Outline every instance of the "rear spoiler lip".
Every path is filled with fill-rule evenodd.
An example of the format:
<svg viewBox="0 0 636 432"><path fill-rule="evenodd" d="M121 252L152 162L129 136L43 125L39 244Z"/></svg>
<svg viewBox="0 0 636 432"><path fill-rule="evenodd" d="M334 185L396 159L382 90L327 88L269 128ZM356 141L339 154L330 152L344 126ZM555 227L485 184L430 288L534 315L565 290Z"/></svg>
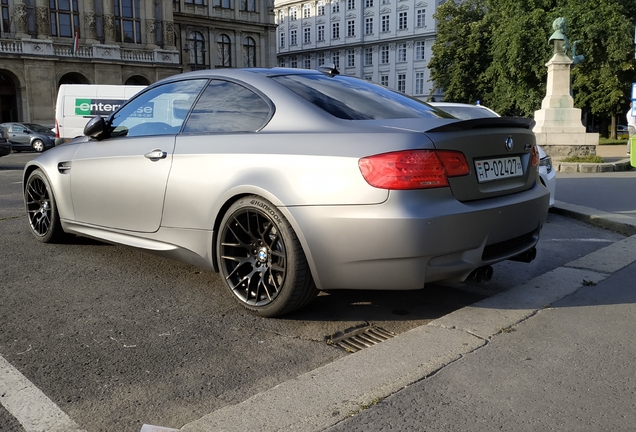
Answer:
<svg viewBox="0 0 636 432"><path fill-rule="evenodd" d="M427 130L426 133L464 131L469 130L489 128L519 128L532 130L533 126L535 125L535 121L531 118L509 117L492 117L488 118L480 118L472 119L449 123Z"/></svg>

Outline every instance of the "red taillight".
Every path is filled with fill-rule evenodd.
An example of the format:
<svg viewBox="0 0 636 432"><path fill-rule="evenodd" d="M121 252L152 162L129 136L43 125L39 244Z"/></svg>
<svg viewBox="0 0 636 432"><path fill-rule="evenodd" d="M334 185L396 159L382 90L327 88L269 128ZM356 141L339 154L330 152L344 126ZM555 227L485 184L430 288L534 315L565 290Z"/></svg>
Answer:
<svg viewBox="0 0 636 432"><path fill-rule="evenodd" d="M55 134L56 138L60 138L59 131L59 127L57 119L55 121Z"/></svg>
<svg viewBox="0 0 636 432"><path fill-rule="evenodd" d="M535 145L532 150L531 157L531 166L536 167L537 171L538 172L540 164L540 154L537 146Z"/></svg>
<svg viewBox="0 0 636 432"><path fill-rule="evenodd" d="M399 190L433 188L449 186L448 177L467 175L471 171L465 157L461 152L453 151L418 150L403 151L387 153L366 157L359 160L359 167L364 178L370 185L378 188Z"/></svg>

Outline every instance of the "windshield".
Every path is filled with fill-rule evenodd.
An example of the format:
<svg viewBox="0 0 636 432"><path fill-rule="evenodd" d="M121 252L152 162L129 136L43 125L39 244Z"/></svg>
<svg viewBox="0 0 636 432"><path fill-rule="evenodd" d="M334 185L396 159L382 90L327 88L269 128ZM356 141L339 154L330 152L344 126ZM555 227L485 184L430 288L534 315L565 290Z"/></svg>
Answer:
<svg viewBox="0 0 636 432"><path fill-rule="evenodd" d="M364 80L345 76L336 76L332 77L321 74L308 74L304 75L284 75L271 77L273 80L286 87L305 99L336 117L348 120L381 120L390 119L431 117L440 118L453 118L445 113L421 101Z"/></svg>

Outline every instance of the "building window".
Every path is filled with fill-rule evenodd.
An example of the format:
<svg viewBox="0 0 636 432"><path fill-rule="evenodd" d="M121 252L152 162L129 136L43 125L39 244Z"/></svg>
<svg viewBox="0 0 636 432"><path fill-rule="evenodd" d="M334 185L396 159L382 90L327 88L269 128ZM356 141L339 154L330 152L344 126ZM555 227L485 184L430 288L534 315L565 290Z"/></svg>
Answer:
<svg viewBox="0 0 636 432"><path fill-rule="evenodd" d="M312 15L311 14L310 4L304 4L302 7L302 12L303 18L308 18Z"/></svg>
<svg viewBox="0 0 636 432"><path fill-rule="evenodd" d="M388 87L389 83L388 75L381 75L380 80L380 84L383 86Z"/></svg>
<svg viewBox="0 0 636 432"><path fill-rule="evenodd" d="M390 0L381 0L381 4L383 5L390 4Z"/></svg>
<svg viewBox="0 0 636 432"><path fill-rule="evenodd" d="M303 43L306 44L310 44L311 42L311 28L307 27L303 29Z"/></svg>
<svg viewBox="0 0 636 432"><path fill-rule="evenodd" d="M419 27L425 27L426 23L425 24L426 18L426 10L424 9L418 9L416 13L416 26Z"/></svg>
<svg viewBox="0 0 636 432"><path fill-rule="evenodd" d="M321 66L325 64L325 56L324 51L323 53L319 53L317 56L317 66Z"/></svg>
<svg viewBox="0 0 636 432"><path fill-rule="evenodd" d="M309 56L305 56L303 60L304 64L304 69L311 69L311 60Z"/></svg>
<svg viewBox="0 0 636 432"><path fill-rule="evenodd" d="M340 38L340 34L339 23L332 23L332 39L338 39Z"/></svg>
<svg viewBox="0 0 636 432"><path fill-rule="evenodd" d="M335 51L332 56L333 62L334 65L336 69L340 69L340 51Z"/></svg>
<svg viewBox="0 0 636 432"><path fill-rule="evenodd" d="M319 41L320 42L325 40L325 26L323 25L318 25L317 28L317 41Z"/></svg>
<svg viewBox="0 0 636 432"><path fill-rule="evenodd" d="M115 22L117 34L117 42L132 43L141 43L141 24L139 8L139 0L115 0Z"/></svg>
<svg viewBox="0 0 636 432"><path fill-rule="evenodd" d="M347 23L347 37L354 37L355 35L355 21L353 20L348 20Z"/></svg>
<svg viewBox="0 0 636 432"><path fill-rule="evenodd" d="M232 66L231 55L231 42L230 37L224 34L220 34L217 39L218 57L218 62L217 67L221 67L223 68Z"/></svg>
<svg viewBox="0 0 636 432"><path fill-rule="evenodd" d="M254 12L256 11L256 0L241 0L241 10L245 11ZM202 3L202 0L194 0L197 1L201 1Z"/></svg>
<svg viewBox="0 0 636 432"><path fill-rule="evenodd" d="M371 82L373 78L372 75L365 75L364 78L365 81L367 81Z"/></svg>
<svg viewBox="0 0 636 432"><path fill-rule="evenodd" d="M278 14L278 22L279 24L283 24L284 22L284 13L281 9Z"/></svg>
<svg viewBox="0 0 636 432"><path fill-rule="evenodd" d="M381 32L385 33L390 31L390 25L389 27L390 19L390 15L386 14L381 16Z"/></svg>
<svg viewBox="0 0 636 432"><path fill-rule="evenodd" d="M347 50L347 67L355 67L355 54L354 50Z"/></svg>
<svg viewBox="0 0 636 432"><path fill-rule="evenodd" d="M214 0L214 6L226 9L231 9L233 8L232 1L233 0Z"/></svg>
<svg viewBox="0 0 636 432"><path fill-rule="evenodd" d="M297 30L291 30L290 33L290 46L296 46L297 44Z"/></svg>
<svg viewBox="0 0 636 432"><path fill-rule="evenodd" d="M284 67L286 66L286 62L284 58L279 58L277 63L278 65L278 67Z"/></svg>
<svg viewBox="0 0 636 432"><path fill-rule="evenodd" d="M52 36L67 37L74 37L76 29L79 29L79 21L78 0L50 0L49 5L51 25L51 32ZM2 0L2 24L3 32L10 32L9 24L10 25L7 0Z"/></svg>
<svg viewBox="0 0 636 432"><path fill-rule="evenodd" d="M336 1L332 1L332 13L338 13L340 10L340 5L339 0L334 0Z"/></svg>
<svg viewBox="0 0 636 432"><path fill-rule="evenodd" d="M386 46L382 46L380 50L381 52L381 58L380 63L383 64L388 64L389 62L389 46L385 45Z"/></svg>
<svg viewBox="0 0 636 432"><path fill-rule="evenodd" d="M0 11L1 15L0 20L0 33L9 33L10 31L9 11L8 0L1 0L0 5Z"/></svg>
<svg viewBox="0 0 636 432"><path fill-rule="evenodd" d="M189 60L188 64L196 66L194 69L202 69L205 63L205 40L203 34L197 31L190 33L187 44L188 44L188 50Z"/></svg>
<svg viewBox="0 0 636 432"><path fill-rule="evenodd" d="M367 18L365 18L365 33L366 35L370 35L373 34L373 18L371 17Z"/></svg>
<svg viewBox="0 0 636 432"><path fill-rule="evenodd" d="M372 66L373 64L373 49L371 48L365 48L364 53L364 66Z"/></svg>
<svg viewBox="0 0 636 432"><path fill-rule="evenodd" d="M285 33L280 33L280 42L279 44L280 48L284 48L285 46Z"/></svg>
<svg viewBox="0 0 636 432"><path fill-rule="evenodd" d="M350 10L355 9L355 0L347 0L347 10Z"/></svg>
<svg viewBox="0 0 636 432"><path fill-rule="evenodd" d="M249 37L245 37L243 44L243 67L256 67L256 44L253 38Z"/></svg>
<svg viewBox="0 0 636 432"><path fill-rule="evenodd" d="M424 88L425 76L424 72L417 72L415 76L415 93L416 95L420 95L424 94Z"/></svg>
<svg viewBox="0 0 636 432"><path fill-rule="evenodd" d="M425 45L423 41L417 41L415 45L415 60L424 60L425 58Z"/></svg>
<svg viewBox="0 0 636 432"><path fill-rule="evenodd" d="M406 74L398 74L397 77L397 91L403 93L405 93L406 87Z"/></svg>
<svg viewBox="0 0 636 432"><path fill-rule="evenodd" d="M324 1L319 1L317 5L317 15L319 16L323 16L325 13L325 5Z"/></svg>
<svg viewBox="0 0 636 432"><path fill-rule="evenodd" d="M298 64L297 57L295 56L291 58L291 60L290 64L291 68L297 68L298 66Z"/></svg>
<svg viewBox="0 0 636 432"><path fill-rule="evenodd" d="M292 20L292 21L297 19L297 9L296 7L292 7L291 6L289 16L290 14L290 20Z"/></svg>
<svg viewBox="0 0 636 432"><path fill-rule="evenodd" d="M407 57L407 48L406 43L402 43L397 45L397 61L400 62L406 62L407 60L406 55Z"/></svg>
<svg viewBox="0 0 636 432"><path fill-rule="evenodd" d="M368 7L373 7L373 0L365 0L365 7L370 8Z"/></svg>
<svg viewBox="0 0 636 432"><path fill-rule="evenodd" d="M400 12L398 16L398 29L401 30L407 29L408 25L407 26L408 14L407 12Z"/></svg>

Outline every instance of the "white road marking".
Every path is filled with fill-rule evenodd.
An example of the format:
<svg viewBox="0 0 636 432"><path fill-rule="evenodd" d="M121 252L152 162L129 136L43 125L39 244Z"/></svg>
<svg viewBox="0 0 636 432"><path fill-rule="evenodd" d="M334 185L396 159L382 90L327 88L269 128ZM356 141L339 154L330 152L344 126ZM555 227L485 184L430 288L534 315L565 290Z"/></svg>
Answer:
<svg viewBox="0 0 636 432"><path fill-rule="evenodd" d="M82 429L52 401L48 397L0 355L0 403L14 416L27 432L87 432Z"/></svg>

